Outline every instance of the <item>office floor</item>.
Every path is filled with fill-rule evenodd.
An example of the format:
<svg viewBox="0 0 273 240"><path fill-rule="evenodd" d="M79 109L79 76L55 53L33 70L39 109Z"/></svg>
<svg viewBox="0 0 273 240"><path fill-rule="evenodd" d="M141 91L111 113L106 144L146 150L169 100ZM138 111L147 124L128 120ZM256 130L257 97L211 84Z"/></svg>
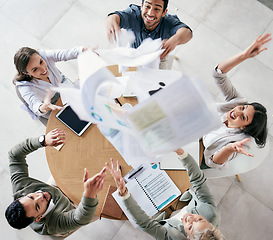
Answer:
<svg viewBox="0 0 273 240"><path fill-rule="evenodd" d="M13 145L26 138L39 135L45 132L45 127L38 122L33 120L20 108L21 104L11 83L15 72L13 64L13 54L22 46L51 49L68 48L78 45L98 46L100 48L110 48L114 46L106 39L105 22L106 14L114 10L126 8L130 2L140 3L140 0L135 1L125 0L114 1L110 0L99 1L91 0L23 0L0 0L0 29L1 33L0 44L0 70L1 74L0 89L1 116L0 127L2 137L0 141L0 190L1 194L0 209L0 233L1 239L17 240L32 239L52 239L48 237L42 237L35 233L29 228L19 231L14 230L8 226L4 216L4 210L12 200L12 194L9 176L7 152ZM242 50L250 44L258 34L273 32L273 11L256 0L170 0L169 12L176 14L193 29L194 38L177 52L179 59L173 63L173 68L191 76L198 75L204 80L215 99L222 100L211 76L212 69L218 62ZM256 169L241 176L243 182L239 183L232 177L208 181L211 190L222 213L222 218L220 228L228 240L271 240L273 235L272 223L273 219L273 160L273 145L267 159ZM273 78L273 40L268 45L268 51L263 52L260 56L243 64L231 72L232 80L241 93L251 101L257 101L263 103L268 109L268 120L269 134L268 142L272 142L273 126L273 109L272 100ZM139 229L134 229L128 221L116 221L104 219L90 224L77 231L66 239L81 240L89 239L93 240L152 239ZM50 175L43 148L28 156L30 176L46 181ZM77 79L77 65L75 61L59 64L59 68L72 79Z"/></svg>

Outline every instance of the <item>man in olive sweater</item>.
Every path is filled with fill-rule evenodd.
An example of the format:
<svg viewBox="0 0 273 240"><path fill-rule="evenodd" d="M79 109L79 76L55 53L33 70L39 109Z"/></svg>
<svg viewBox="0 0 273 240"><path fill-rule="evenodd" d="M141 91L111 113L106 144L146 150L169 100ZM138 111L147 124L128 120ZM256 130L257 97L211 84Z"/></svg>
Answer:
<svg viewBox="0 0 273 240"><path fill-rule="evenodd" d="M84 191L81 201L77 207L57 188L35 179L28 176L28 166L26 162L26 156L39 148L46 146L57 146L65 142L65 132L58 129L54 129L47 134L37 138L31 138L26 140L12 148L9 153L10 169L14 201L8 207L5 214L8 221L11 226L17 229L22 229L29 225L36 232L43 235L66 236L80 227L89 223L93 219L98 201L96 195L102 190L106 174L106 168L103 168L102 171L91 178L88 178L88 173L86 169L83 177Z"/></svg>

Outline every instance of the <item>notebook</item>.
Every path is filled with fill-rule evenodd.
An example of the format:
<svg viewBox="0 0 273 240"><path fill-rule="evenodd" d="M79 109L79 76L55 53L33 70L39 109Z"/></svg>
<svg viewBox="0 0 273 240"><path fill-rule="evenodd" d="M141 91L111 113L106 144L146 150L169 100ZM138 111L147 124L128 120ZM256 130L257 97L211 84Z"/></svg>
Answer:
<svg viewBox="0 0 273 240"><path fill-rule="evenodd" d="M164 170L160 170L158 164L143 164L136 168L131 171L123 178L127 181L126 186L129 192L133 197L142 209L145 211L147 215L151 217L168 205L181 195L180 191L171 179ZM136 226L132 216L128 210L125 206L123 201L116 190L113 194L114 199L115 199L129 220L131 221L134 226Z"/></svg>

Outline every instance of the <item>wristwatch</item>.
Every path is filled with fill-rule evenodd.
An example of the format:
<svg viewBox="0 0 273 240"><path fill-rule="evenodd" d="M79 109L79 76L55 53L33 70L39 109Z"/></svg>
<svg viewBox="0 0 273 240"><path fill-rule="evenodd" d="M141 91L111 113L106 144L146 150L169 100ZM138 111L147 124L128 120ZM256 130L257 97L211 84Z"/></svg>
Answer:
<svg viewBox="0 0 273 240"><path fill-rule="evenodd" d="M41 135L38 140L39 140L39 142L41 145L42 146L46 147L45 146L45 135Z"/></svg>

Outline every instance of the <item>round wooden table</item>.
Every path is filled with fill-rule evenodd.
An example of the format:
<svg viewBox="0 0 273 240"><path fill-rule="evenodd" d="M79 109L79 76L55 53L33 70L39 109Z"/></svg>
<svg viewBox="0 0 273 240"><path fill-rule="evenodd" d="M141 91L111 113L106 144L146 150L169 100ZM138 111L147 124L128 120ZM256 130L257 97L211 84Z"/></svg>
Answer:
<svg viewBox="0 0 273 240"><path fill-rule="evenodd" d="M64 130L67 134L65 144L59 151L52 147L46 147L46 155L50 171L58 186L69 199L78 205L83 195L83 180L84 168L87 168L90 177L101 171L107 161L111 158L118 160L121 166L123 175L126 175L132 168L128 165L117 151L112 145L100 132L95 124L92 124L84 133L81 137L78 136L55 117L57 111L52 111L52 112L49 118L46 130L47 133L56 128ZM189 188L190 185L188 176L186 171L170 170L166 170L167 173L177 186L182 193ZM116 186L113 178L109 172L107 172L106 181L103 189L97 196L99 201L95 215L99 217L102 207L107 191L109 185Z"/></svg>

